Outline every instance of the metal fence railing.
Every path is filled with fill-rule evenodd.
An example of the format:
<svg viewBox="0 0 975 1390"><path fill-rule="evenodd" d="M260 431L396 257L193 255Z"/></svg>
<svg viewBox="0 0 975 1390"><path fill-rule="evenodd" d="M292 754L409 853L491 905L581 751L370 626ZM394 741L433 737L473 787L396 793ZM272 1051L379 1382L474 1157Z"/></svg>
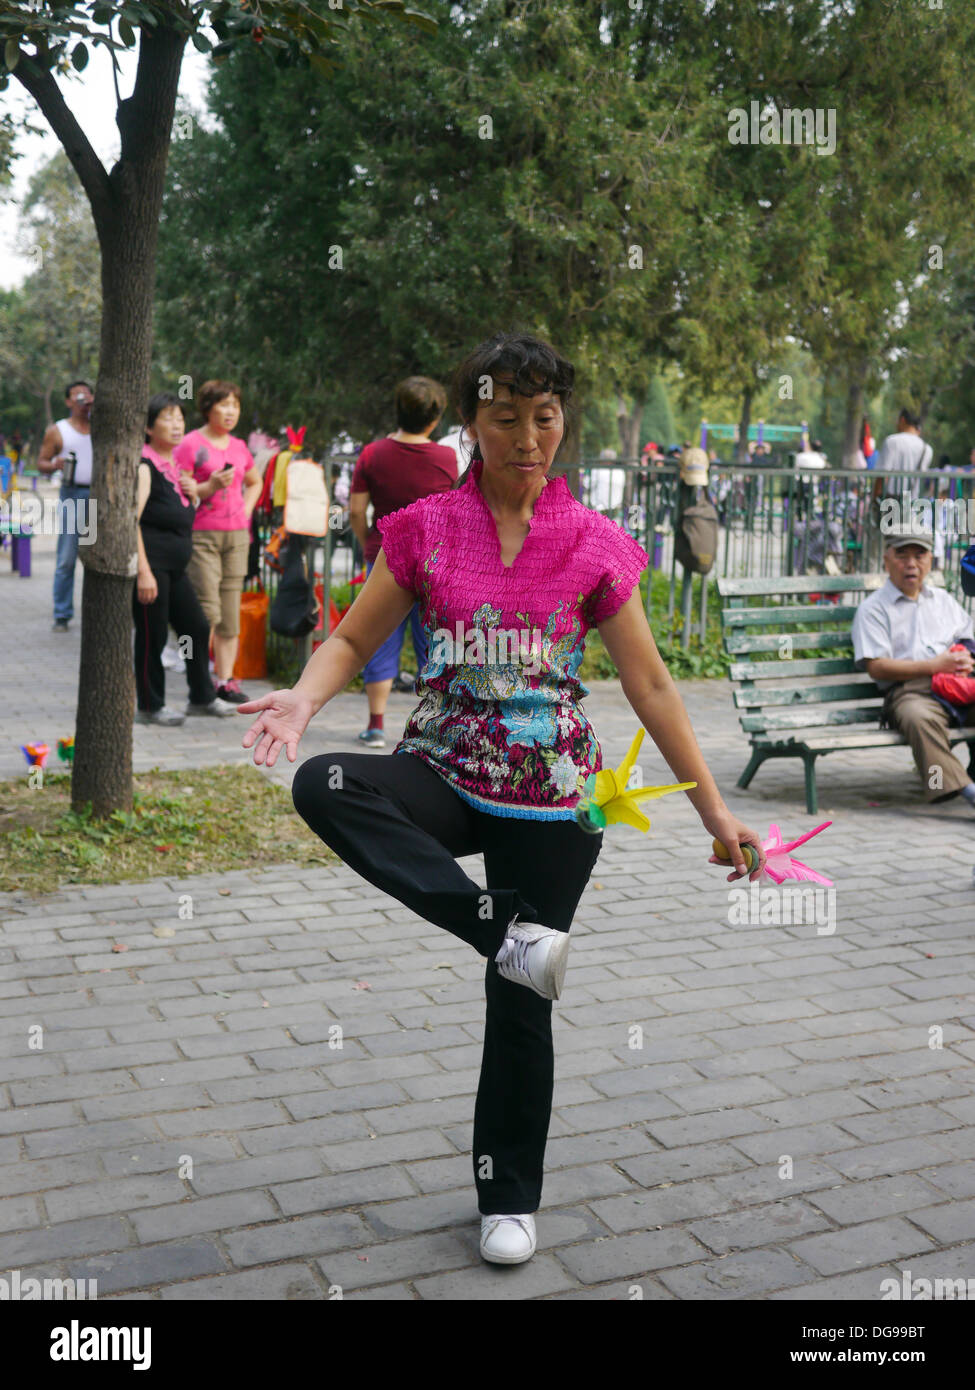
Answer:
<svg viewBox="0 0 975 1390"><path fill-rule="evenodd" d="M939 470L908 474L870 470L798 470L794 468L712 464L706 492L719 513L719 544L711 577L759 577L828 572L863 573L883 570L883 515L892 516L891 503L896 503L903 519L931 522L935 538L934 566L942 571L946 588L971 610L972 602L961 592L959 559L975 538L975 473ZM674 534L682 498L677 465L598 461L565 470L573 495L618 522L643 545L650 557L652 571L667 575L667 614L683 613L682 640L686 647L694 627L691 616L691 586L674 557ZM311 560L324 594L324 627L301 643L269 633L269 655L305 660L328 632L329 600L333 587L347 583L363 568L361 550L348 528L348 514L333 501L330 530L322 540L309 543ZM706 628L708 584L701 583L697 628L703 639ZM273 599L277 578L262 562L262 579ZM349 455L324 460L328 478L333 463L349 464Z"/></svg>

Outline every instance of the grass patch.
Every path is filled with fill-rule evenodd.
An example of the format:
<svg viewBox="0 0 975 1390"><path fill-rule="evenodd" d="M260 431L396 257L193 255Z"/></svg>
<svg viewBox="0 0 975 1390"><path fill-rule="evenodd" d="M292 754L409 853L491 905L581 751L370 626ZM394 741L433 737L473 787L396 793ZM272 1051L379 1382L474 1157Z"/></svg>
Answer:
<svg viewBox="0 0 975 1390"><path fill-rule="evenodd" d="M70 885L116 883L289 863L304 866L338 863L337 857L312 833L293 809L290 792L248 764L170 772L155 770L134 776L134 805L132 813L117 812L103 821L92 820L89 813L75 814L70 807L70 774L46 773L42 787L32 789L26 779L0 784L0 891L41 895Z"/></svg>

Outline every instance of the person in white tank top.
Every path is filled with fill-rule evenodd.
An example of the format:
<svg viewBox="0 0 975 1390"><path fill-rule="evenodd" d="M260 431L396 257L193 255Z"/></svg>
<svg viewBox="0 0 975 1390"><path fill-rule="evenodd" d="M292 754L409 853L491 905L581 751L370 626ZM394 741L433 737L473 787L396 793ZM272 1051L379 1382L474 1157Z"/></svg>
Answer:
<svg viewBox="0 0 975 1390"><path fill-rule="evenodd" d="M90 430L90 416L94 398L92 389L86 381L74 381L66 389L65 399L69 414L47 428L39 451L37 463L39 472L48 475L61 468L62 480L59 498L61 504L58 531L53 603L54 609L53 631L66 632L73 615L74 574L78 548L78 530L75 521L75 509L79 503L87 505L92 475L92 450Z"/></svg>

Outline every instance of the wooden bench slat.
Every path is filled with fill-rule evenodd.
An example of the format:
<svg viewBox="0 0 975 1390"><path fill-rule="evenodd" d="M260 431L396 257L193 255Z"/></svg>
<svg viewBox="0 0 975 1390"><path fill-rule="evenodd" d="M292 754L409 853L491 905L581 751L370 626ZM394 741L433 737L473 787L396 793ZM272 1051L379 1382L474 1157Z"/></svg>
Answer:
<svg viewBox="0 0 975 1390"><path fill-rule="evenodd" d="M805 606L785 607L777 605L760 608L726 608L722 610L721 619L724 627L740 628L751 625L766 626L794 622L825 624L844 622L849 630L857 611L857 606L842 606L830 604L810 604Z"/></svg>
<svg viewBox="0 0 975 1390"><path fill-rule="evenodd" d="M773 576L761 578L718 578L716 582L719 595L723 597L737 597L759 595L868 592L882 586L887 577L886 573L879 574L830 576Z"/></svg>
<svg viewBox="0 0 975 1390"><path fill-rule="evenodd" d="M767 686L760 688L747 686L735 692L734 697L736 707L804 706L817 705L844 700L859 700L874 697L883 698L883 693L877 684L869 680L861 682L852 682L840 685L809 685L802 687L784 687L772 689Z"/></svg>
<svg viewBox="0 0 975 1390"><path fill-rule="evenodd" d="M726 650L729 654L761 652L778 652L782 650L806 649L852 648L852 641L849 631L839 632L778 633L757 635L727 633L724 639Z"/></svg>
<svg viewBox="0 0 975 1390"><path fill-rule="evenodd" d="M717 590L721 597L734 598L763 595L818 593L850 593L859 591L868 593L883 586L887 578L887 573L875 573L854 575L770 576L749 579L720 577L716 580ZM936 587L945 587L945 577L941 570L932 570L925 581Z"/></svg>
<svg viewBox="0 0 975 1390"><path fill-rule="evenodd" d="M731 680L747 682L776 679L857 673L853 656L791 660L778 660L763 662L733 662L730 667L729 674Z"/></svg>
<svg viewBox="0 0 975 1390"><path fill-rule="evenodd" d="M877 724L880 713L882 702L876 700L871 707L838 710L820 706L806 707L799 710L749 714L740 716L741 727L747 732L767 732L771 730L868 723Z"/></svg>
<svg viewBox="0 0 975 1390"><path fill-rule="evenodd" d="M753 737L753 746L764 749L794 746L797 752L803 747L816 752L867 750L875 747L898 746L908 746L902 735L893 730L887 731L876 730L834 735L813 733L798 739L784 739L780 737L758 735ZM949 736L950 743L966 742L975 739L975 729L954 730Z"/></svg>

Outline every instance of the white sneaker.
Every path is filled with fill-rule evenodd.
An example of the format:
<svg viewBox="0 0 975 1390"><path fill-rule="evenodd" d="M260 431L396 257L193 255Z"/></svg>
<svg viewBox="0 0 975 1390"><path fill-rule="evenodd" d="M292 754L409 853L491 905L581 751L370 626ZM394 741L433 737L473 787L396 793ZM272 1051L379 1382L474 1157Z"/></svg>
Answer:
<svg viewBox="0 0 975 1390"><path fill-rule="evenodd" d="M192 702L187 702L186 713L190 715L203 715L219 717L235 716L237 707L233 704L218 697L214 697L212 701L207 704L196 704Z"/></svg>
<svg viewBox="0 0 975 1390"><path fill-rule="evenodd" d="M481 1223L480 1252L485 1261L501 1264L516 1264L529 1260L536 1251L536 1234L533 1214L518 1215L483 1215Z"/></svg>
<svg viewBox="0 0 975 1390"><path fill-rule="evenodd" d="M164 706L158 710L150 712L137 709L135 713L135 722L141 724L156 724L166 726L178 726L184 722L185 716Z"/></svg>
<svg viewBox="0 0 975 1390"><path fill-rule="evenodd" d="M499 974L505 979L524 985L543 998L557 1000L560 996L566 968L570 934L536 924L517 924L517 916L509 925L502 945L495 958Z"/></svg>

